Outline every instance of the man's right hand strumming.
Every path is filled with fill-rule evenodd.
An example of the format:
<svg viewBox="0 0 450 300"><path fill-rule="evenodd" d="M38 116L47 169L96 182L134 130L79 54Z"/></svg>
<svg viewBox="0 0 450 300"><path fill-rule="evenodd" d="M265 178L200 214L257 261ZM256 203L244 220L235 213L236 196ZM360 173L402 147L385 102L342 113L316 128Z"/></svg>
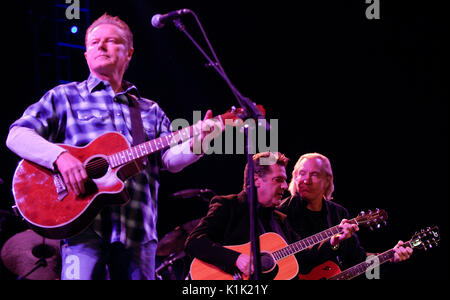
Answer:
<svg viewBox="0 0 450 300"><path fill-rule="evenodd" d="M85 184L88 178L85 168L82 163L68 152L64 152L56 159L55 163L59 171L63 177L65 183L77 196L81 195L85 193Z"/></svg>
<svg viewBox="0 0 450 300"><path fill-rule="evenodd" d="M240 254L236 261L236 266L244 275L249 276L253 273L253 265L252 267L250 256L246 254Z"/></svg>

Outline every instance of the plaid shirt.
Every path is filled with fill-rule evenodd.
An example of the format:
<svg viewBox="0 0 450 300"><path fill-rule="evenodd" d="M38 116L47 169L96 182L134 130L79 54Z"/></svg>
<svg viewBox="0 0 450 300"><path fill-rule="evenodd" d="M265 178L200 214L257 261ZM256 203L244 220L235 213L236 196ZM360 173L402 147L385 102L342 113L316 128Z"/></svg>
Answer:
<svg viewBox="0 0 450 300"><path fill-rule="evenodd" d="M16 125L33 129L50 142L59 143L75 146L84 146L101 135L108 132L120 132L132 144L130 112L126 97L117 97L127 93L138 95L137 87L124 81L123 86L123 92L115 94L108 81L102 81L91 74L86 81L60 85L49 91L36 103L28 107L21 118L12 124L11 128ZM159 184L159 171L162 165L161 159L164 152L149 156L150 166L142 172L126 181L126 187L130 200L126 205L105 207L92 224L94 230L103 237L111 240L111 242L119 241L128 246L136 246L151 240L157 241L156 225L157 219L157 203ZM158 104L148 99L140 98L139 102L144 130L149 140L171 133L169 120Z"/></svg>

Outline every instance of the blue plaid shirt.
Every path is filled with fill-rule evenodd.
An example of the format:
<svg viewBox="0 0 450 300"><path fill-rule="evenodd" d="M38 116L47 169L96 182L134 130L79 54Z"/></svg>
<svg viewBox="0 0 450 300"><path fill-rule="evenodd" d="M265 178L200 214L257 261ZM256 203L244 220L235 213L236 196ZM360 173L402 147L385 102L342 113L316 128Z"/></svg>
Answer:
<svg viewBox="0 0 450 300"><path fill-rule="evenodd" d="M11 127L20 126L33 129L44 138L53 143L61 143L74 146L84 146L101 135L108 132L121 132L132 145L130 112L127 97L116 97L127 93L138 95L137 87L124 81L123 86L123 92L115 94L108 81L102 81L91 74L86 81L60 85L47 92L38 102L28 107L21 118L14 122ZM128 246L136 246L151 240L157 240L156 226L157 220L157 203L159 184L159 172L162 166L161 160L163 152L149 156L150 166L142 172L126 181L126 186L130 199L126 205L106 207L96 218L92 225L94 230L103 237L113 242L119 241ZM148 140L163 136L171 133L169 120L158 104L148 99L140 98L139 102L144 130Z"/></svg>

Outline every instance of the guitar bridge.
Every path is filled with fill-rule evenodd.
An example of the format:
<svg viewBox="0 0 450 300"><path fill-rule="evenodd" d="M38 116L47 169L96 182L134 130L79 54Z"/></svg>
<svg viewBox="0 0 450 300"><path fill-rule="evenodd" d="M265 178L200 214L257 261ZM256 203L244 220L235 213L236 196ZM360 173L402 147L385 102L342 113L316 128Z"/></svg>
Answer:
<svg viewBox="0 0 450 300"><path fill-rule="evenodd" d="M53 179L56 190L58 197L58 201L62 201L68 194L68 191L63 179L61 175L59 174L54 174L53 177Z"/></svg>

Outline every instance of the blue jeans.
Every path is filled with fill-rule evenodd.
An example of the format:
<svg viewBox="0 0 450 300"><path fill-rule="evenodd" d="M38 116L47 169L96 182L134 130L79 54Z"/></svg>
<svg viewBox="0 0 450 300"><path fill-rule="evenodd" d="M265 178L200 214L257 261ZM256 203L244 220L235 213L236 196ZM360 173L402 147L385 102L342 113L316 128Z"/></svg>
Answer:
<svg viewBox="0 0 450 300"><path fill-rule="evenodd" d="M102 280L108 279L117 280L154 280L155 274L155 260L157 241L151 241L134 248L125 248L121 242L107 243L90 228L76 236L62 241L61 242L61 253L62 265L61 280Z"/></svg>

